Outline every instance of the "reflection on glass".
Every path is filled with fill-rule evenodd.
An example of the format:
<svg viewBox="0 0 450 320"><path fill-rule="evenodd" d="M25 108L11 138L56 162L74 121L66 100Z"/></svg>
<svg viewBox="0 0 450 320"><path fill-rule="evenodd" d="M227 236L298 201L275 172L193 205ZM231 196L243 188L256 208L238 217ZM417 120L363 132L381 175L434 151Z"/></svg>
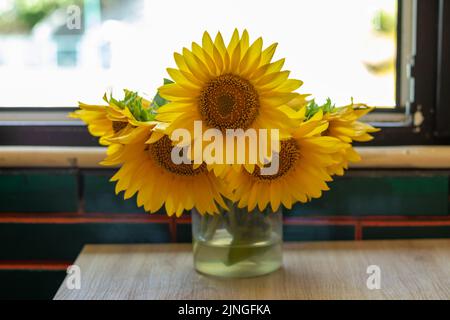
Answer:
<svg viewBox="0 0 450 320"><path fill-rule="evenodd" d="M130 88L152 96L166 75L165 68L173 65L172 53L190 45L191 38L200 41L204 29L214 33L219 29L227 39L234 28L248 29L253 39L262 36L269 41L279 41L278 53L280 57L287 57L286 68L292 71L292 76L306 82L301 91L313 94L320 102L329 97L339 105L349 103L351 98L376 106L395 107L396 11L398 2L394 0L277 0L229 0L220 4L207 0L128 0L1 0L0 9L0 106L75 106L78 100L97 102L104 92L110 90L119 93L122 88Z"/></svg>

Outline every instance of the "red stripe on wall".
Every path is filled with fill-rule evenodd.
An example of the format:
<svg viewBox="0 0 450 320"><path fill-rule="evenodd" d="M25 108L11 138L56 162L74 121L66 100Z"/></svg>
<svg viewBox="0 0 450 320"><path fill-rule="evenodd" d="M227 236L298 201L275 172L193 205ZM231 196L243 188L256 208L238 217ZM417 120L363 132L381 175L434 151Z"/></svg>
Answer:
<svg viewBox="0 0 450 320"><path fill-rule="evenodd" d="M0 213L0 223L13 223L36 224L42 223L53 224L99 223L164 223L169 225L171 243L177 241L177 224L191 224L191 219L190 215L184 215L180 218L170 217L160 214L116 214L100 213L90 214L68 213ZM358 217L352 216L308 216L284 217L284 224L289 225L318 226L354 226L354 240L362 240L362 230L366 227L404 227L450 226L450 216L362 216Z"/></svg>
<svg viewBox="0 0 450 320"><path fill-rule="evenodd" d="M168 216L161 214L119 214L101 213L85 214L81 215L77 213L0 213L0 223L79 223L114 222L140 222L169 223L174 222L178 224L182 224L191 223L191 217L188 215L184 215L178 218ZM395 225L399 223L409 222L414 224L431 223L431 225L441 224L450 225L450 216L392 216L388 215L380 216L359 216L361 217L339 215L337 216L316 216L284 217L284 223L289 224L322 224L345 225L351 225L360 222L364 224L375 224L379 223Z"/></svg>
<svg viewBox="0 0 450 320"><path fill-rule="evenodd" d="M381 226L386 227L393 226L391 227L398 226L417 226L421 227L432 226L450 226L450 221L448 220L430 220L426 221L416 220L404 220L402 221L361 221L361 225L364 227L368 227Z"/></svg>
<svg viewBox="0 0 450 320"><path fill-rule="evenodd" d="M52 223L59 224L82 223L169 223L172 219L164 215L128 214L112 214L102 213L81 215L77 213L60 213L50 214L28 213L15 213L11 214L5 213L0 213L0 223Z"/></svg>
<svg viewBox="0 0 450 320"><path fill-rule="evenodd" d="M358 240L356 241L362 240L362 234L363 229L361 223L358 221L355 225L355 231L354 240Z"/></svg>
<svg viewBox="0 0 450 320"><path fill-rule="evenodd" d="M0 270L38 270L59 271L65 271L73 263L66 261L0 261Z"/></svg>

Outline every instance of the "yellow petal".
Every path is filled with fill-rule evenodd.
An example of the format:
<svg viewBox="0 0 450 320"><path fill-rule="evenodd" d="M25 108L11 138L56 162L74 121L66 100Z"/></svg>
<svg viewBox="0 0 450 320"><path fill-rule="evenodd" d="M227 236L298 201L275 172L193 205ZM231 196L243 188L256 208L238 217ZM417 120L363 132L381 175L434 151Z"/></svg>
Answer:
<svg viewBox="0 0 450 320"><path fill-rule="evenodd" d="M230 72L235 73L237 73L240 64L241 54L241 45L237 46L236 47L232 53L231 58L230 68Z"/></svg>
<svg viewBox="0 0 450 320"><path fill-rule="evenodd" d="M266 48L262 53L261 63L264 64L269 64L272 59L278 45L278 43L273 43L273 44Z"/></svg>
<svg viewBox="0 0 450 320"><path fill-rule="evenodd" d="M233 52L237 45L239 45L239 33L237 29L234 29L231 39L227 47L227 51L229 52Z"/></svg>
<svg viewBox="0 0 450 320"><path fill-rule="evenodd" d="M240 69L242 74L245 75L246 73L253 72L258 66L260 62L261 58L261 53L263 42L262 38L260 37L255 41L247 51L242 59L240 63Z"/></svg>
<svg viewBox="0 0 450 320"><path fill-rule="evenodd" d="M226 50L226 47L222 36L220 32L218 32L214 40L214 45L218 50L219 52L222 56L223 57Z"/></svg>
<svg viewBox="0 0 450 320"><path fill-rule="evenodd" d="M210 55L212 55L213 51L213 49L214 45L212 40L208 32L205 31L202 38L202 46L205 51Z"/></svg>
<svg viewBox="0 0 450 320"><path fill-rule="evenodd" d="M291 100L296 97L297 93L282 93L280 94L274 94L270 96L265 96L260 98L261 104L265 104L265 105L273 107L277 107L283 105L287 103Z"/></svg>
<svg viewBox="0 0 450 320"><path fill-rule="evenodd" d="M279 72L268 74L262 77L256 84L261 90L269 90L275 88L288 79L290 72L291 71L281 71L283 72Z"/></svg>
<svg viewBox="0 0 450 320"><path fill-rule="evenodd" d="M291 92L296 90L302 86L303 84L304 83L300 80L294 79L289 79L277 87L276 88L277 91L286 92Z"/></svg>
<svg viewBox="0 0 450 320"><path fill-rule="evenodd" d="M216 74L216 66L213 59L212 59L210 55L197 44L194 41L192 44L192 51L201 61L205 63L208 68L210 73L212 74Z"/></svg>
<svg viewBox="0 0 450 320"><path fill-rule="evenodd" d="M244 30L242 35L240 43L241 49L241 54L244 55L248 49L249 47L249 35L247 30Z"/></svg>
<svg viewBox="0 0 450 320"><path fill-rule="evenodd" d="M191 73L196 77L202 80L203 81L208 81L210 77L210 75L208 74L206 65L195 55L190 51L186 48L183 48L183 57L186 64Z"/></svg>
<svg viewBox="0 0 450 320"><path fill-rule="evenodd" d="M186 74L186 73L180 70L171 68L167 68L166 70L172 79L181 86L189 90L195 90L200 88L200 83L197 81L193 79L195 79L191 74L187 75ZM191 75L191 77L188 76Z"/></svg>
<svg viewBox="0 0 450 320"><path fill-rule="evenodd" d="M158 91L161 96L166 99L171 101L195 97L196 92L188 90L184 88L177 83L171 83L162 86L158 88Z"/></svg>
<svg viewBox="0 0 450 320"><path fill-rule="evenodd" d="M174 59L179 69L185 72L190 73L190 71L184 60L183 56L182 55L178 53L174 53Z"/></svg>

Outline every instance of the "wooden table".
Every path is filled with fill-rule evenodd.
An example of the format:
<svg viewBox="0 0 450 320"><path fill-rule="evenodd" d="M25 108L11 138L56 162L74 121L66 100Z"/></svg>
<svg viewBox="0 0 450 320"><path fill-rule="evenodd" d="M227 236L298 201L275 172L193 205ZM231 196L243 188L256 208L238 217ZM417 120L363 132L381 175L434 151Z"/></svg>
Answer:
<svg viewBox="0 0 450 320"><path fill-rule="evenodd" d="M190 244L132 245L86 245L75 263L81 268L81 289L69 290L64 281L54 299L450 299L450 240L402 240L398 241L325 242L303 243L286 243L284 247L284 267L270 275L248 279L224 279L208 277L195 272L193 268L191 248ZM367 267L375 264L381 269L380 289L369 290L367 286Z"/></svg>

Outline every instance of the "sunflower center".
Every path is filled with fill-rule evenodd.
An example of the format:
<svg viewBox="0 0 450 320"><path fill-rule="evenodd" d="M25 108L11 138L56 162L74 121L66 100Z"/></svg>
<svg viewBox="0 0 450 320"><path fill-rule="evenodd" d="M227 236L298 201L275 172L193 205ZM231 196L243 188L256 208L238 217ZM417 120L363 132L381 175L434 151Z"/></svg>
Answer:
<svg viewBox="0 0 450 320"><path fill-rule="evenodd" d="M279 169L277 173L272 175L262 175L260 169L257 165L252 174L255 177L261 180L273 180L283 176L289 172L295 165L296 162L300 156L299 151L298 145L294 139L283 141L280 142L279 163Z"/></svg>
<svg viewBox="0 0 450 320"><path fill-rule="evenodd" d="M127 126L128 122L120 121L114 121L112 122L112 126L114 133L116 133L123 129Z"/></svg>
<svg viewBox="0 0 450 320"><path fill-rule="evenodd" d="M227 94L218 97L218 108L219 114L220 112L222 116L226 116L230 114L233 110L232 109L235 104L235 101L233 97Z"/></svg>
<svg viewBox="0 0 450 320"><path fill-rule="evenodd" d="M209 127L217 128L223 131L226 129L245 129L249 128L258 115L259 109L259 97L253 85L248 81L236 75L230 74L224 74L210 81L202 91L199 98L199 110L202 118Z"/></svg>
<svg viewBox="0 0 450 320"><path fill-rule="evenodd" d="M155 162L160 166L166 170L172 173L179 175L189 176L193 176L197 175L206 171L206 164L204 163L199 167L194 169L192 164L176 164L172 161L171 154L173 147L172 143L168 136L165 136L156 142L149 145L148 151Z"/></svg>

